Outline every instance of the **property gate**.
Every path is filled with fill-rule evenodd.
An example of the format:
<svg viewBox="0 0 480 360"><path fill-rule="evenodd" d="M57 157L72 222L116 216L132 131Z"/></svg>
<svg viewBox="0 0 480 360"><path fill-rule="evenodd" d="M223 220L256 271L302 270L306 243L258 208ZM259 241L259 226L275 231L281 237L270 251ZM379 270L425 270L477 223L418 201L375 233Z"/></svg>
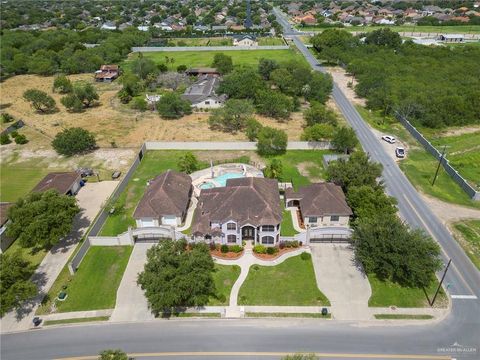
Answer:
<svg viewBox="0 0 480 360"><path fill-rule="evenodd" d="M310 243L350 243L351 241L352 230L350 228L338 227L319 227L308 229L307 234Z"/></svg>

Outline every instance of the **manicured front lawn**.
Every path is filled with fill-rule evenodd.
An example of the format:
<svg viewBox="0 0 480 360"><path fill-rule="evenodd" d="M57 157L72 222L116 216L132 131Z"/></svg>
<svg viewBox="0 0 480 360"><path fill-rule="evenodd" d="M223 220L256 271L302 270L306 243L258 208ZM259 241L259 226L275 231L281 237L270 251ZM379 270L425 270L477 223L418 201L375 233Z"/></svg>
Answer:
<svg viewBox="0 0 480 360"><path fill-rule="evenodd" d="M281 236L293 236L297 234L298 232L294 229L293 224L292 215L290 211L284 209L282 215L283 219L282 220L280 232L281 232Z"/></svg>
<svg viewBox="0 0 480 360"><path fill-rule="evenodd" d="M43 325L46 326L55 325L66 324L77 323L90 322L107 321L109 320L109 316L98 316L100 317L79 318L68 319L56 320L45 321Z"/></svg>
<svg viewBox="0 0 480 360"><path fill-rule="evenodd" d="M143 56L151 59L158 63L165 63L165 57L173 58L175 67L179 65L185 65L188 67L208 67L212 65L215 54L220 53L225 53L232 58L234 66L257 66L260 59L265 58L276 60L280 62L286 62L292 60L296 60L301 62L305 62L304 58L293 50L289 49L285 50L234 50L230 51L226 50L220 51L187 51L183 52L177 51L176 52L173 47L172 51L164 52L143 52ZM133 54L130 59L134 58L139 55ZM126 65L128 68L128 59Z"/></svg>
<svg viewBox="0 0 480 360"><path fill-rule="evenodd" d="M240 267L236 265L231 266L225 265L215 264L215 271L213 275L214 280L217 293L217 298L211 298L208 305L210 306L223 305L228 305L230 296L231 289L240 274ZM221 300L226 299L223 301Z"/></svg>
<svg viewBox="0 0 480 360"><path fill-rule="evenodd" d="M372 294L369 300L369 306L374 307L388 307L392 306L401 307L429 307L427 298L423 289L403 287L390 281L380 281L374 274L369 274L368 277L372 290ZM447 300L446 295L441 288L435 303L435 307L439 307L441 305L446 306ZM438 281L434 281L426 291L430 299L432 299L438 286Z"/></svg>
<svg viewBox="0 0 480 360"><path fill-rule="evenodd" d="M478 269L480 270L480 220L471 220L469 221L464 221L455 223L454 227L461 235L456 237L457 239L467 255Z"/></svg>
<svg viewBox="0 0 480 360"><path fill-rule="evenodd" d="M46 175L53 170L44 166L40 167L30 162L15 164L2 163L0 167L1 180L0 183L0 200L3 202L14 202L29 193L45 175Z"/></svg>
<svg viewBox="0 0 480 360"><path fill-rule="evenodd" d="M60 291L65 291L68 296L65 301L56 301L57 312L83 311L92 310L109 309L114 308L116 300L116 293L129 259L132 249L130 246L92 246L87 253L78 270L74 276L70 276L67 267L64 268L52 287L48 294L49 304L44 305L36 313L41 314L48 313L51 301L57 297ZM64 285L68 285L65 290L61 289Z"/></svg>
<svg viewBox="0 0 480 360"><path fill-rule="evenodd" d="M20 246L18 241L14 241L10 247L6 250L5 254L13 254L19 252L24 259L28 260L33 267L36 269L48 252L48 250L42 249L34 252L32 248L24 248Z"/></svg>
<svg viewBox="0 0 480 360"><path fill-rule="evenodd" d="M240 290L239 295L239 303L242 305L292 305L290 306L314 305L318 306L325 305L329 305L329 301L320 291L317 286L313 266L311 259L302 260L300 255L288 259L276 266L261 266L255 265L251 267L247 278Z"/></svg>

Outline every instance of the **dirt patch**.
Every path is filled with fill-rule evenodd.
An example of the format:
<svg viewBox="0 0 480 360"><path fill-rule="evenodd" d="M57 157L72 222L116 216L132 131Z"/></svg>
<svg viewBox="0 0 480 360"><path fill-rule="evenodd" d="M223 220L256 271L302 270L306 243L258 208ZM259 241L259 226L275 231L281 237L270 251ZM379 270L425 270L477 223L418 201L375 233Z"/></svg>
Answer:
<svg viewBox="0 0 480 360"><path fill-rule="evenodd" d="M480 210L475 209L449 203L447 203L420 192L420 194L428 206L434 213L443 223L448 225L450 223L465 219L480 219Z"/></svg>
<svg viewBox="0 0 480 360"><path fill-rule="evenodd" d="M351 76L347 74L345 70L340 67L326 67L326 71L332 75L334 81L344 93L349 101L356 105L366 106L366 100L358 97L355 93L353 89L357 85L357 81ZM351 87L348 86L349 83L353 83Z"/></svg>
<svg viewBox="0 0 480 360"><path fill-rule="evenodd" d="M315 169L319 169L318 165L313 162L301 162L296 165L296 166L298 170L301 175L306 177L312 182L319 182L323 181L323 179L319 177L312 177L310 174L310 169L314 168Z"/></svg>
<svg viewBox="0 0 480 360"><path fill-rule="evenodd" d="M231 252L223 253L219 250L211 250L210 253L213 258L226 259L232 260L240 258L243 254L244 253L243 251L239 253Z"/></svg>
<svg viewBox="0 0 480 360"><path fill-rule="evenodd" d="M440 136L457 136L465 134L473 133L479 131L480 131L480 125L475 125L477 126L469 126L458 128L451 129L441 132Z"/></svg>

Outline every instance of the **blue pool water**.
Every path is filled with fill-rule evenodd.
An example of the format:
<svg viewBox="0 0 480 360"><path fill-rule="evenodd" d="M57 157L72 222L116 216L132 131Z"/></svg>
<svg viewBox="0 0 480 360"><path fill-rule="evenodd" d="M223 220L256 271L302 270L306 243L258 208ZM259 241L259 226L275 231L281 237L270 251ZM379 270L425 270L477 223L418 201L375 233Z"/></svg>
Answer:
<svg viewBox="0 0 480 360"><path fill-rule="evenodd" d="M240 173L236 173L232 172L233 173L226 173L216 177L213 180L221 186L226 186L226 183L228 179L240 178L244 177L244 175ZM206 182L198 186L202 189L209 189L215 187L215 184L211 182Z"/></svg>

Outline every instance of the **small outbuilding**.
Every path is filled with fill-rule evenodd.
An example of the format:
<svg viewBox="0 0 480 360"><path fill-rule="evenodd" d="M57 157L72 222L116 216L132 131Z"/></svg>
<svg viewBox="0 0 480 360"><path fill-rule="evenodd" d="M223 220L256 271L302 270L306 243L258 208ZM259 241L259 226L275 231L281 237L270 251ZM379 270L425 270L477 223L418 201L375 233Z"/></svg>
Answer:
<svg viewBox="0 0 480 360"><path fill-rule="evenodd" d="M40 181L32 191L35 192L43 192L49 190L56 190L59 194L66 195L75 195L83 184L80 172L54 172L47 175Z"/></svg>
<svg viewBox="0 0 480 360"><path fill-rule="evenodd" d="M117 78L119 76L120 70L118 65L102 65L100 69L95 72L95 80L98 82L110 82Z"/></svg>

